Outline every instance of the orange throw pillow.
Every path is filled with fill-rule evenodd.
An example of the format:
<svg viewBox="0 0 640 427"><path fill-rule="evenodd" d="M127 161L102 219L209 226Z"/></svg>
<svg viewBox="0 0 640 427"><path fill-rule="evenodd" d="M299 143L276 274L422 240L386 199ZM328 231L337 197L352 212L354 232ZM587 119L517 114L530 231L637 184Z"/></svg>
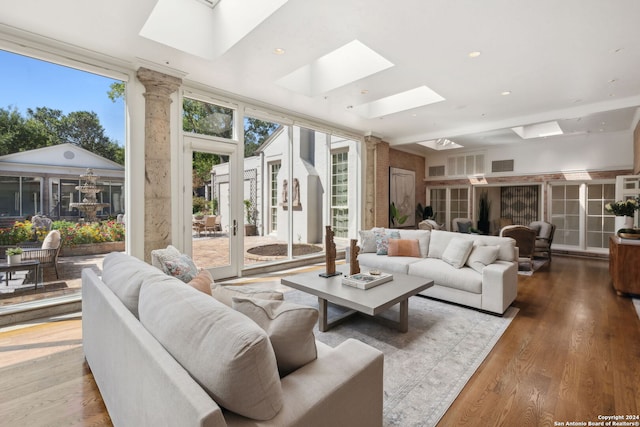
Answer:
<svg viewBox="0 0 640 427"><path fill-rule="evenodd" d="M420 257L419 243L417 239L389 239L388 256L399 256L416 257Z"/></svg>
<svg viewBox="0 0 640 427"><path fill-rule="evenodd" d="M201 269L198 273L192 280L188 282L188 284L198 290L212 296L211 285L214 281L212 276L208 270Z"/></svg>

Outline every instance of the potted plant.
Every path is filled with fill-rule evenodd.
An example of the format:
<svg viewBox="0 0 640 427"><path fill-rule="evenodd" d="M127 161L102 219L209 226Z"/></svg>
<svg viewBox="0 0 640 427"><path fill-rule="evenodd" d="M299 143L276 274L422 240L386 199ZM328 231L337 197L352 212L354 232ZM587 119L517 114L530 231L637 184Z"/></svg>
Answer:
<svg viewBox="0 0 640 427"><path fill-rule="evenodd" d="M621 229L625 228L626 229L633 228L634 212L639 209L638 199L634 198L629 198L631 199L617 201L612 203L608 203L605 205L605 209L608 213L612 213L616 216L615 221L615 231L617 232Z"/></svg>
<svg viewBox="0 0 640 427"><path fill-rule="evenodd" d="M17 264L21 263L22 259L22 255L23 251L21 247L18 247L14 248L10 248L6 250L7 264L11 265L13 264Z"/></svg>
<svg viewBox="0 0 640 427"><path fill-rule="evenodd" d="M406 215L401 215L394 202L393 201L390 205L390 214L391 222L392 226L396 226L404 224L408 218L408 216Z"/></svg>
<svg viewBox="0 0 640 427"><path fill-rule="evenodd" d="M253 206L252 200L245 199L243 202L245 206L246 217L245 232L245 236L253 236L257 235L257 210Z"/></svg>

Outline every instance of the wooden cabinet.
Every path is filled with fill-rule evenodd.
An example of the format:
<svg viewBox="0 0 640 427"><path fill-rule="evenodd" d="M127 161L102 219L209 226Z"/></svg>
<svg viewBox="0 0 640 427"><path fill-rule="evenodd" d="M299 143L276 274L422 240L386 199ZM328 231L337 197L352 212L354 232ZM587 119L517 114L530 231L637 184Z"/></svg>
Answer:
<svg viewBox="0 0 640 427"><path fill-rule="evenodd" d="M611 236L609 243L609 270L614 288L618 294L631 294L640 295L640 240L628 240L622 239L616 236Z"/></svg>

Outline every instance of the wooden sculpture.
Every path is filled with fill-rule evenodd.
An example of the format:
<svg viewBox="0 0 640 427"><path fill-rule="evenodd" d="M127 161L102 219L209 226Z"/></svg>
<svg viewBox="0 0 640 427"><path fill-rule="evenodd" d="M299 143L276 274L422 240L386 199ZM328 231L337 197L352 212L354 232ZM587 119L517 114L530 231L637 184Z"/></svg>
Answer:
<svg viewBox="0 0 640 427"><path fill-rule="evenodd" d="M320 276L325 277L329 277L336 276L342 273L336 271L336 246L334 240L334 234L330 226L326 226L325 238L326 268L325 273L321 273Z"/></svg>
<svg viewBox="0 0 640 427"><path fill-rule="evenodd" d="M357 257L359 253L360 248L357 244L357 239L351 239L350 242L350 261L349 259L350 265L350 275L360 273L360 269L359 264Z"/></svg>

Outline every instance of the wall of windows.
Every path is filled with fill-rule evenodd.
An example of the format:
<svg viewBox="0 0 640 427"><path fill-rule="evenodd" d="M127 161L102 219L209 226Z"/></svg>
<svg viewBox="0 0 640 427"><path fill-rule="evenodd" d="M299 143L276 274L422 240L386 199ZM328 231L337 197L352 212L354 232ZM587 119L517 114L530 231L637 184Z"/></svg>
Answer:
<svg viewBox="0 0 640 427"><path fill-rule="evenodd" d="M24 216L33 215L42 212L41 191L41 178L35 177L22 177L2 176L0 179L0 216Z"/></svg>

